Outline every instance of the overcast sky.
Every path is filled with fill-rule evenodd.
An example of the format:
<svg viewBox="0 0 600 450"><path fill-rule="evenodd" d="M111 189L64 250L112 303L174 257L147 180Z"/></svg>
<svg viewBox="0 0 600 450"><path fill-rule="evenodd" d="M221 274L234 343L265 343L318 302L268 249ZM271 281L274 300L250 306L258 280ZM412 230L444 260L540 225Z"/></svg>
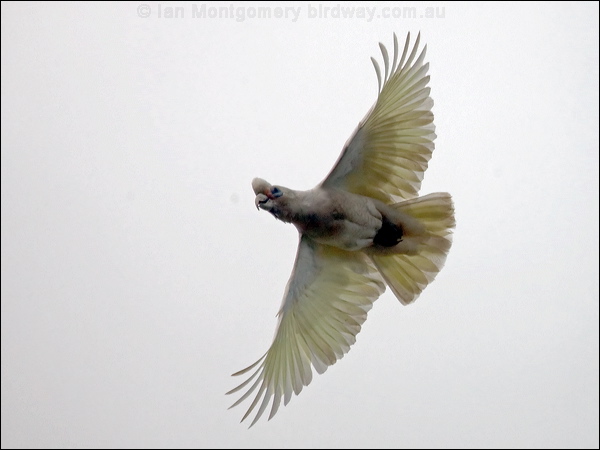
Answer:
<svg viewBox="0 0 600 450"><path fill-rule="evenodd" d="M1 3L1 148L2 356L1 447L127 447L212 448L599 447L598 182L598 3L466 4L417 2L341 4L366 9L344 19L338 3L222 3L223 11L204 3ZM455 200L457 228L446 266L413 306L402 307L389 290L376 302L350 353L319 377L269 422L263 419L251 429L239 422L246 408L227 409L235 399L223 394L237 384L229 375L257 360L270 344L283 291L291 271L297 244L296 229L256 210L250 182L256 176L297 189L310 189L328 173L343 145L376 98L377 80L369 57L380 57L378 42L391 46L394 31L402 42L407 32L420 33L428 48L437 140L421 193L448 191ZM272 17L256 17L261 5Z"/></svg>

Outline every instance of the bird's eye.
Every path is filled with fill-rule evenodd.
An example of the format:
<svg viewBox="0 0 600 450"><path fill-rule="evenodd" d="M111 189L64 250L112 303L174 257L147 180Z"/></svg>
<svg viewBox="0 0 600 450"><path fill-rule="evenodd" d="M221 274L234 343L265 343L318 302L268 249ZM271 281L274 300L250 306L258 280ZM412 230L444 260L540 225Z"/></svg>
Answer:
<svg viewBox="0 0 600 450"><path fill-rule="evenodd" d="M271 192L271 193L273 196L273 197L277 198L283 195L283 193L280 189L276 187L272 187Z"/></svg>

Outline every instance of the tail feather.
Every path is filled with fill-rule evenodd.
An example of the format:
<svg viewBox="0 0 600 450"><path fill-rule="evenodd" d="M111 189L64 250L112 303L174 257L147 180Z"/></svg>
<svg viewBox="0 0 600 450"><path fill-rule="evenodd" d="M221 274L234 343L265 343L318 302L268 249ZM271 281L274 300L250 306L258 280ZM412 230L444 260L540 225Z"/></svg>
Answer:
<svg viewBox="0 0 600 450"><path fill-rule="evenodd" d="M386 283L394 293L401 303L406 305L412 303L428 284L432 282L444 265L447 255L452 243L452 234L455 224L453 203L449 193L435 193L398 203L390 206L395 210L417 220L423 227L425 231L419 236L409 237L416 241L416 251L409 253L372 253L370 257L382 275Z"/></svg>

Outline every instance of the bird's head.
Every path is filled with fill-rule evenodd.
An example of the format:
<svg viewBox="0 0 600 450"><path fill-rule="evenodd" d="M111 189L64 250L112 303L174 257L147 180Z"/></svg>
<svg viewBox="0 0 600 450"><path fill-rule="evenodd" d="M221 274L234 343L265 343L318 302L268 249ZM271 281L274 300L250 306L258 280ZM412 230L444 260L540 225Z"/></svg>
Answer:
<svg viewBox="0 0 600 450"><path fill-rule="evenodd" d="M275 186L260 178L254 178L252 182L252 187L256 195L255 202L256 207L270 212L275 218L288 222L290 221L289 214L289 201L295 197L293 190L280 186Z"/></svg>

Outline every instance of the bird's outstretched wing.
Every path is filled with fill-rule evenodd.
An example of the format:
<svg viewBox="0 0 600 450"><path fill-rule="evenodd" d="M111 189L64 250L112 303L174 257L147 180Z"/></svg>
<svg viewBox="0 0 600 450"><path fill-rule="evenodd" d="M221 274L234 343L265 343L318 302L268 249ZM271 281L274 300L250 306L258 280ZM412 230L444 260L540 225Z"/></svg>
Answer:
<svg viewBox="0 0 600 450"><path fill-rule="evenodd" d="M372 57L379 83L379 95L375 104L348 141L333 169L320 185L324 187L336 187L358 194L376 198L388 203L394 203L398 201L415 197L420 188L423 175L434 148L435 130L432 111L433 101L430 97L429 78L427 74L429 64L424 64L426 45L417 58L420 37L420 33L410 53L410 33L409 33L399 62L398 41L394 33L394 52L391 67L386 47L380 43L384 65L383 75L377 62Z"/></svg>
<svg viewBox="0 0 600 450"><path fill-rule="evenodd" d="M259 419L273 399L269 419L275 415L283 397L284 405L288 403L293 393L297 394L312 381L312 366L320 374L349 351L373 303L386 288L375 266L363 253L349 252L318 244L306 237L301 237L293 271L287 286L279 314L279 322L273 343L267 352L259 361L234 375L242 375L254 370L247 380L227 394L246 389L244 395L231 406L237 405L250 396L258 389L250 406L242 420L246 419L258 405L258 409L250 427Z"/></svg>

